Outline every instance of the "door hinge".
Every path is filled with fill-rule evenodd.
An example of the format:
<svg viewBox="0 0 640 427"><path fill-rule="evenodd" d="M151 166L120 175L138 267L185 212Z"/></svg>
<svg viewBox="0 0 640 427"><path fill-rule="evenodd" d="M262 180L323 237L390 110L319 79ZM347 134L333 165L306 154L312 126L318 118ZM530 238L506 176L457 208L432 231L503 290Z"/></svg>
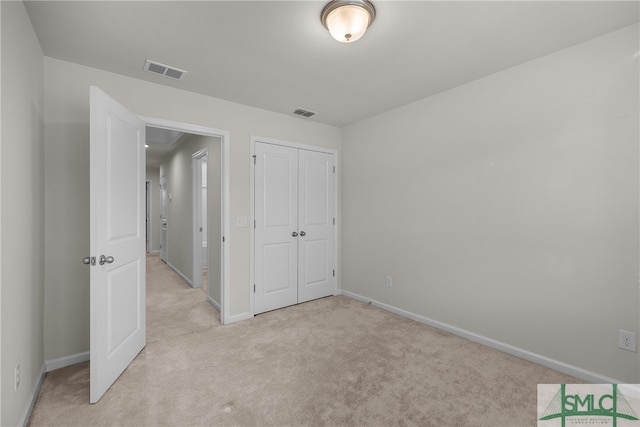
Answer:
<svg viewBox="0 0 640 427"><path fill-rule="evenodd" d="M333 269L333 277L335 277L335 269Z"/></svg>
<svg viewBox="0 0 640 427"><path fill-rule="evenodd" d="M333 225L337 224L336 223L335 216L333 219Z"/></svg>
<svg viewBox="0 0 640 427"><path fill-rule="evenodd" d="M334 164L333 168L333 172L335 175L336 171L336 167Z"/></svg>
<svg viewBox="0 0 640 427"><path fill-rule="evenodd" d="M256 286L254 283L253 290L254 294L256 291Z"/></svg>
<svg viewBox="0 0 640 427"><path fill-rule="evenodd" d="M225 240L225 236L222 236L222 241L224 244Z"/></svg>
<svg viewBox="0 0 640 427"><path fill-rule="evenodd" d="M256 161L257 155L253 155L252 158L253 156L254 165L256 165Z"/></svg>
<svg viewBox="0 0 640 427"><path fill-rule="evenodd" d="M254 230L256 227L256 221L254 218Z"/></svg>

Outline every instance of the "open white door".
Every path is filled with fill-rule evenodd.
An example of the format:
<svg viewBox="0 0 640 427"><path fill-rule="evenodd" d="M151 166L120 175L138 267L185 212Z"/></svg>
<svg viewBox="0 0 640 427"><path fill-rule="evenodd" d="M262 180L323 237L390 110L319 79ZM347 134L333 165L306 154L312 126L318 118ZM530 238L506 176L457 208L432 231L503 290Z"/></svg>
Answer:
<svg viewBox="0 0 640 427"><path fill-rule="evenodd" d="M145 207L144 203L145 191L145 123L95 86L91 86L90 91L90 245L91 253L90 288L90 403L97 402L146 344L145 279L145 236L144 229Z"/></svg>

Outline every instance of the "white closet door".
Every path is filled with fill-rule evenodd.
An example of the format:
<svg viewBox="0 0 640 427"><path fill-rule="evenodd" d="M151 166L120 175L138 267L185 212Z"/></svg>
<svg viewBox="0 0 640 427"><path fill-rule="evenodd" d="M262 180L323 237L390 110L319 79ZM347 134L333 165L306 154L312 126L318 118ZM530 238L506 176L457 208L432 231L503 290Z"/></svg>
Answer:
<svg viewBox="0 0 640 427"><path fill-rule="evenodd" d="M255 143L256 162L254 180L255 202L255 284L254 313L256 314L297 303L298 211L298 150L271 144Z"/></svg>
<svg viewBox="0 0 640 427"><path fill-rule="evenodd" d="M298 274L298 303L332 295L336 292L336 282L334 274L334 175L333 168L334 164L333 155L325 153L303 150L299 150L299 209Z"/></svg>

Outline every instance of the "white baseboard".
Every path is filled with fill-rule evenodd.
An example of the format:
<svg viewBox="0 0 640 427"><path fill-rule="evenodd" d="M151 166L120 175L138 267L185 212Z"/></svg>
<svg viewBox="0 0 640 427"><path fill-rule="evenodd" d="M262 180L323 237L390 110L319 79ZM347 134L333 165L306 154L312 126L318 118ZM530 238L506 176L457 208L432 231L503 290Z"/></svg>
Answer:
<svg viewBox="0 0 640 427"><path fill-rule="evenodd" d="M236 315L230 316L227 318L225 324L229 324L245 320L251 319L254 317L252 313L248 312L244 312L246 313L241 313Z"/></svg>
<svg viewBox="0 0 640 427"><path fill-rule="evenodd" d="M179 270L171 264L167 262L166 261L166 265L170 268L179 276L191 287L193 288L193 284L192 281Z"/></svg>
<svg viewBox="0 0 640 427"><path fill-rule="evenodd" d="M214 299L209 296L207 296L207 301L220 312L221 311L220 304L214 300Z"/></svg>
<svg viewBox="0 0 640 427"><path fill-rule="evenodd" d="M51 371L80 363L86 362L90 360L90 351L74 354L45 361L46 373Z"/></svg>
<svg viewBox="0 0 640 427"><path fill-rule="evenodd" d="M37 381L36 381L31 392L31 396L28 403L24 409L18 425L21 426L26 427L36 402L37 398L45 377L46 371L44 362L39 372Z"/></svg>
<svg viewBox="0 0 640 427"><path fill-rule="evenodd" d="M346 290L341 290L340 293L351 298L364 302L393 313L464 338L469 340L501 351L538 364L579 379L588 382L596 384L619 384L624 382L602 375L535 353L484 336L441 322L396 307L379 301L374 300Z"/></svg>

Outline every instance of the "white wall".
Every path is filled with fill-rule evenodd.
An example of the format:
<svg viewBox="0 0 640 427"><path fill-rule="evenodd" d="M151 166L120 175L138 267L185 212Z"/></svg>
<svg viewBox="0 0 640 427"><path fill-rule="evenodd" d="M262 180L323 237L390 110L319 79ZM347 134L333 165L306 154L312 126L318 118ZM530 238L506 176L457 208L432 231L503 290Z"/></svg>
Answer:
<svg viewBox="0 0 640 427"><path fill-rule="evenodd" d="M604 376L633 383L640 383L639 354L617 349L617 329L640 332L638 281L639 191L638 24L610 34L349 126L343 132L342 243L342 289ZM385 288L384 276L393 276L394 288Z"/></svg>
<svg viewBox="0 0 640 427"><path fill-rule="evenodd" d="M172 197L168 204L168 245L167 262L186 277L193 283L193 217L192 158L193 154L206 148L209 152L215 154L215 150L220 151L220 138L190 134L184 134L178 142L179 147L162 161L160 167L160 175L169 177L169 192ZM210 231L217 229L217 236L209 243L219 242L220 228L220 192L211 195L208 199L214 199L216 195L218 200L210 200L213 204L209 210L212 217L211 222L217 226ZM220 156L217 155L218 165L214 170L220 170ZM216 264L220 264L220 256L219 252Z"/></svg>
<svg viewBox="0 0 640 427"><path fill-rule="evenodd" d="M89 349L89 271L80 261L87 254L89 221L88 185L89 85L97 85L135 113L146 116L200 125L229 131L231 136L230 155L230 198L231 232L229 237L231 290L230 295L230 315L240 318L250 310L250 228L235 228L235 217L249 216L250 172L250 136L256 135L339 149L341 138L340 129L218 99L151 83L51 58L45 58L45 135L46 216L45 358L50 359L84 352Z"/></svg>
<svg viewBox="0 0 640 427"><path fill-rule="evenodd" d="M159 218L160 212L160 207L161 193L159 185L160 182L159 167L146 167L146 180L150 182L150 214L150 244L149 251L150 253L159 252L160 248L160 222Z"/></svg>
<svg viewBox="0 0 640 427"><path fill-rule="evenodd" d="M2 211L0 228L2 232L0 243L2 257L0 278L1 288L1 328L0 369L2 408L0 424L8 426L22 423L43 369L44 218L43 95L43 54L22 2L4 2L0 3L1 17L1 106L2 122L1 135L0 190ZM21 382L18 390L14 390L14 368L19 363L21 367L20 372Z"/></svg>

